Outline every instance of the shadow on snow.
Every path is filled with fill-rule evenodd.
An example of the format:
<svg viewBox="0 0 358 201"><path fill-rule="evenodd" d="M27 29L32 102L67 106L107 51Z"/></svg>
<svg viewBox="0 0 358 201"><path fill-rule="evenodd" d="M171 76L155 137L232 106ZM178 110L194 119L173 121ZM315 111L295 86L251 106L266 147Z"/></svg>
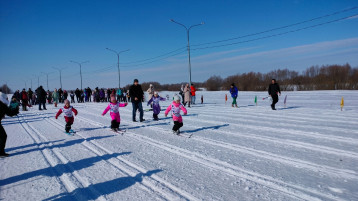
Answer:
<svg viewBox="0 0 358 201"><path fill-rule="evenodd" d="M138 173L137 175L118 178L113 180L95 184L91 184L90 186L83 188L78 188L73 191L69 193L68 192L59 194L46 199L45 200L45 201L54 200L58 201L79 200L96 200L99 196L103 195L107 195L115 192L123 190L143 181L143 177L149 177L154 174L161 172L163 170L157 169L156 170L152 170L145 173ZM91 190L92 188L97 190L98 191L100 195L94 195Z"/></svg>
<svg viewBox="0 0 358 201"><path fill-rule="evenodd" d="M131 154L131 152L121 152L123 153L104 154L106 155L82 159L77 161L69 162L65 164L57 164L56 166L52 167L48 167L19 175L0 180L0 186L2 186L18 182L24 180L39 176L45 176L52 177L54 176L59 177L64 174L67 173L72 173L72 172L87 168L94 165L94 164L103 160L107 160L123 155Z"/></svg>
<svg viewBox="0 0 358 201"><path fill-rule="evenodd" d="M116 136L114 135L107 135L109 136L104 136L92 137L85 139L78 139L67 141L63 143L50 146L47 145L50 143L52 142L50 142L36 143L22 146L21 148L17 147L6 149L6 151L12 150L29 147L33 146L37 146L37 147L27 150L23 150L18 152L12 153L11 152L11 156L21 155L22 154L26 154L35 151L41 151L45 149L51 149L56 148L67 147L84 142L84 141L88 141L101 139ZM42 145L45 145L42 147L38 147ZM60 141L64 141L62 140L57 140ZM56 141L51 141L54 142L58 142Z"/></svg>

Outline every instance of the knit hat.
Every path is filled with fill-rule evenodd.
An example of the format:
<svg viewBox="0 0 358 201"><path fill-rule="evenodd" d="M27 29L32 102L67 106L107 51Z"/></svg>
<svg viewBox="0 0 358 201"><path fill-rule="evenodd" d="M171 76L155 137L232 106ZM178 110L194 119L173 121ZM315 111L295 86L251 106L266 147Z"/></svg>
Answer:
<svg viewBox="0 0 358 201"><path fill-rule="evenodd" d="M180 100L180 97L177 95L174 96L174 101L176 101Z"/></svg>
<svg viewBox="0 0 358 201"><path fill-rule="evenodd" d="M7 105L9 104L9 102L7 98L7 95L4 93L0 92L0 101Z"/></svg>
<svg viewBox="0 0 358 201"><path fill-rule="evenodd" d="M134 83L137 82L139 82L138 79L134 79Z"/></svg>
<svg viewBox="0 0 358 201"><path fill-rule="evenodd" d="M158 92L156 91L155 90L154 95L158 95Z"/></svg>

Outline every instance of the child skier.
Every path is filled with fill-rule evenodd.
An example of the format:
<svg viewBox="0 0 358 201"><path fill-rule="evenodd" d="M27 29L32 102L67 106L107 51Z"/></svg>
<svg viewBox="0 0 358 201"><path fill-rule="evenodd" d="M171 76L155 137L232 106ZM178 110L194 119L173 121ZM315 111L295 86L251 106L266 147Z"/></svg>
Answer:
<svg viewBox="0 0 358 201"><path fill-rule="evenodd" d="M128 103L121 103L117 102L115 95L111 95L111 101L103 112L102 115L103 117L110 109L110 115L112 119L111 124L111 129L116 132L120 131L119 130L120 120L119 107L123 107L127 106Z"/></svg>
<svg viewBox="0 0 358 201"><path fill-rule="evenodd" d="M172 129L174 134L180 134L180 130L178 129L183 126L183 122L182 117L180 114L180 110L182 110L184 113L185 116L187 114L187 110L186 109L180 102L180 97L177 95L175 95L174 98L174 100L171 105L169 105L165 112L165 114L166 118L168 114L171 109L172 115L172 116L174 123L173 129Z"/></svg>
<svg viewBox="0 0 358 201"><path fill-rule="evenodd" d="M78 114L77 110L71 106L70 105L70 101L66 99L64 102L65 106L58 111L55 118L58 119L58 116L63 112L64 112L64 116L66 123L65 130L67 134L71 133L75 133L74 132L71 128L71 124L72 125L74 121L73 112L76 116Z"/></svg>
<svg viewBox="0 0 358 201"><path fill-rule="evenodd" d="M147 106L149 106L149 104L154 103L152 104L153 110L153 118L156 122L157 121L159 120L158 115L159 114L161 110L160 105L159 106L160 101L166 101L166 98L161 97L157 94L159 93L155 91L154 94L154 96L148 101Z"/></svg>

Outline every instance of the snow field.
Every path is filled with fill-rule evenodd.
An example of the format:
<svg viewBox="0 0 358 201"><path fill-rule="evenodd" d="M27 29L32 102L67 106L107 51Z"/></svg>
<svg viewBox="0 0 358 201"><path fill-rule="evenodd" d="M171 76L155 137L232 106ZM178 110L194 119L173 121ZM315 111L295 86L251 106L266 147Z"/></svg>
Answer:
<svg viewBox="0 0 358 201"><path fill-rule="evenodd" d="M188 115L183 117L184 124L182 136L175 136L170 132L173 125L170 117L164 118L164 111L159 115L160 121L152 121L152 112L145 112L144 118L150 120L143 123L135 123L131 121L131 105L120 109L121 119L121 128L128 130L123 135L111 132L109 128L110 120L109 113L105 117L100 116L108 103L96 103L72 104L80 112L75 118L73 129L78 132L73 136L64 135L64 120L62 114L57 121L54 117L58 109L49 104L46 111L38 111L36 107L27 112L22 112L15 118L6 117L2 122L8 134L7 150L12 156L0 159L0 182L1 188L0 199L10 200L197 200L358 200L358 116L358 91L315 91L313 92L283 92L277 107L278 111L272 111L269 106L269 100L261 100L267 94L263 92L239 92L238 104L240 108L232 108L229 96L226 105L224 99L226 92L198 92L196 103L200 102L200 95L204 95L204 105L198 104L188 109ZM345 99L344 111L340 111L339 105L342 95ZM160 102L163 111L171 101ZM288 95L286 109L283 105L284 95ZM173 92L161 92L162 97L169 93L172 98ZM256 94L258 98L258 107L253 101Z"/></svg>

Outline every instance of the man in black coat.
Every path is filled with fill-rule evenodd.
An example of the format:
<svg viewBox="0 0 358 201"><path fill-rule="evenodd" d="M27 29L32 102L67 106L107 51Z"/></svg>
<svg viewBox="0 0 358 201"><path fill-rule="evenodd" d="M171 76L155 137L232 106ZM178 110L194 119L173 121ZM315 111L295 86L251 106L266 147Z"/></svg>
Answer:
<svg viewBox="0 0 358 201"><path fill-rule="evenodd" d="M43 106L44 110L48 110L46 108L46 97L47 93L46 92L41 85L39 88L37 88L35 92L36 92L37 97L39 104L39 110L43 110L41 108L41 103Z"/></svg>
<svg viewBox="0 0 358 201"><path fill-rule="evenodd" d="M78 88L75 90L75 94L77 99L77 103L81 102L80 101L80 98L81 94L80 90Z"/></svg>
<svg viewBox="0 0 358 201"><path fill-rule="evenodd" d="M1 101L0 102L0 157L6 157L10 155L6 153L5 152L5 148L7 137L7 135L2 125L1 126L1 121L5 116L5 114L9 116L14 116L18 114L19 113L19 109L18 108L15 110L11 110L6 104Z"/></svg>
<svg viewBox="0 0 358 201"><path fill-rule="evenodd" d="M146 121L143 118L143 111L142 102L144 95L141 85L138 84L138 80L136 79L135 78L134 83L129 89L129 96L130 94L133 109L132 112L132 118L133 122L136 122L136 110L138 109L140 113L140 122Z"/></svg>
<svg viewBox="0 0 358 201"><path fill-rule="evenodd" d="M268 90L269 96L271 96L273 101L271 105L272 110L276 110L275 108L275 104L278 102L278 96L282 94L281 93L279 85L277 84L275 79L272 79L272 83L269 86Z"/></svg>

